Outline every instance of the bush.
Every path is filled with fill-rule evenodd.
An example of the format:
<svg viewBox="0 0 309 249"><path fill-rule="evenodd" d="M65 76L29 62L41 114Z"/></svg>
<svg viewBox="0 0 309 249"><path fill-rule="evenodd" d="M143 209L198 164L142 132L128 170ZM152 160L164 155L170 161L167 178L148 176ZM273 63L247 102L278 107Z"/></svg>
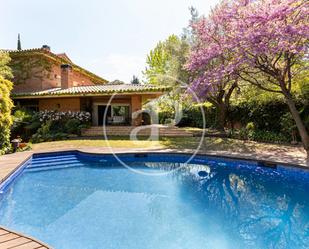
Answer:
<svg viewBox="0 0 309 249"><path fill-rule="evenodd" d="M56 132L52 130L53 122L54 121L50 120L43 124L41 128L39 128L37 132L32 136L31 141L31 142L36 143L44 142L49 141L62 140L66 138L67 138L67 134L63 132Z"/></svg>
<svg viewBox="0 0 309 249"><path fill-rule="evenodd" d="M295 141L300 139L298 133L295 123L289 111L288 107L285 102L278 100L266 102L244 102L240 104L232 106L229 113L228 117L231 123L235 123L240 122L244 126L249 123L252 123L254 127L254 134L251 134L251 138L254 138L255 141L266 141L270 140L285 142ZM309 106L306 102L301 100L297 100L296 103L297 107L300 111L301 116L304 121L306 127L309 127ZM243 133L250 132L246 129L242 129L241 134L246 135Z"/></svg>
<svg viewBox="0 0 309 249"><path fill-rule="evenodd" d="M81 131L81 122L79 120L75 119L72 119L68 120L65 124L65 129L67 133L72 134L77 134L79 135Z"/></svg>
<svg viewBox="0 0 309 249"><path fill-rule="evenodd" d="M91 117L90 113L86 112L63 112L47 111L43 111L34 115L36 120L40 121L40 127L35 134L32 135L31 141L35 143L46 141L62 140L67 138L69 134L80 135L82 128L88 127Z"/></svg>
<svg viewBox="0 0 309 249"><path fill-rule="evenodd" d="M234 129L230 130L229 135L229 137L244 140L249 140L259 142L280 143L285 143L290 142L290 136L285 135L281 133L277 133L269 131L260 130L256 129L256 128L253 122L250 122L244 127L238 130L234 130Z"/></svg>
<svg viewBox="0 0 309 249"><path fill-rule="evenodd" d="M3 154L10 149L10 128L12 124L12 121L11 110L13 106L13 102L10 98L10 92L12 88L12 82L9 82L11 81L4 79L0 74L0 155Z"/></svg>
<svg viewBox="0 0 309 249"><path fill-rule="evenodd" d="M258 130L254 130L248 134L248 138L251 140L259 142L279 143L286 143L290 142L290 141L289 137L285 136L282 134L274 133L274 132Z"/></svg>
<svg viewBox="0 0 309 249"><path fill-rule="evenodd" d="M11 136L12 138L21 137L23 141L28 141L41 125L37 117L33 111L30 111L24 108L18 108L14 111L13 116L13 124L11 128Z"/></svg>
<svg viewBox="0 0 309 249"><path fill-rule="evenodd" d="M231 106L228 117L230 121L234 123L239 122L243 124L244 126L250 122L253 122L256 129L260 130L269 131L277 133L281 133L286 127L291 126L295 126L294 121L291 116L287 105L285 102L278 100L266 102L244 102L237 105ZM299 99L296 103L298 109L300 110L301 116L305 123L309 124L309 107L308 103L304 103ZM288 123L283 120L283 116L289 119Z"/></svg>
<svg viewBox="0 0 309 249"><path fill-rule="evenodd" d="M183 116L181 120L178 125L180 127L192 127L203 128L204 124L203 113L204 111L205 119L205 128L212 128L216 126L216 111L214 107L212 106L207 107L203 106L198 106L194 105L196 106L187 107L187 108L183 110Z"/></svg>

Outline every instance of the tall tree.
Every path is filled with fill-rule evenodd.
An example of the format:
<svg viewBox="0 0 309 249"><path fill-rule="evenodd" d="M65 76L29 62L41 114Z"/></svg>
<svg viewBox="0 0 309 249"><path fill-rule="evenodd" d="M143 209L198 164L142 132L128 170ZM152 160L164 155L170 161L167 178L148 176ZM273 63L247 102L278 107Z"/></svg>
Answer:
<svg viewBox="0 0 309 249"><path fill-rule="evenodd" d="M189 78L188 72L183 68L188 55L189 49L189 45L186 40L179 37L175 35L171 35L164 41L158 43L154 49L150 51L149 55L147 57L146 63L147 65L145 71L143 72L148 82L148 83L156 85L165 85L167 84L171 86L178 85L177 81L178 82L183 82L187 83Z"/></svg>
<svg viewBox="0 0 309 249"><path fill-rule="evenodd" d="M137 78L134 74L133 77L131 81L131 84L140 84L140 82L138 78L138 76Z"/></svg>
<svg viewBox="0 0 309 249"><path fill-rule="evenodd" d="M227 66L233 55L226 48L225 52L214 58L210 50L214 47L220 47L224 45L224 38L227 34L226 26L217 21L218 15L222 10L222 8L226 8L225 4L221 4L216 7L207 18L203 17L198 20L191 22L193 38L193 42L190 56L187 67L194 77L192 77L192 88L199 98L207 101L214 105L217 111L217 127L219 130L223 130L227 119L227 115L230 104L231 97L234 91L238 86L239 77L228 72L220 73L223 67Z"/></svg>
<svg viewBox="0 0 309 249"><path fill-rule="evenodd" d="M189 80L189 73L185 70L184 65L187 59L189 48L189 43L185 37L181 38L175 35L171 35L165 40L158 43L154 49L150 51L146 61L147 65L145 70L143 73L147 80L148 85L149 84L172 87L168 95L164 95L156 101L157 109L164 112L175 113L179 111L181 108L189 103L183 97L182 90L184 85L188 84Z"/></svg>
<svg viewBox="0 0 309 249"><path fill-rule="evenodd" d="M294 83L293 79L300 69L300 65L302 61L308 59L309 23L309 5L307 0L258 0L254 1L246 0L237 0L233 2L229 1L223 1L220 5L226 7L221 7L215 16L215 22L225 29L225 35L220 37L219 43L205 44L205 49L194 54L193 64L197 65L204 64L210 57L213 60L222 58L227 51L231 56L229 61L218 67L218 71L214 78L218 76L227 75L238 76L242 80L270 92L279 93L283 95L296 124L304 146L307 152L309 151L309 137L306 129L295 106L294 97L291 90ZM208 30L203 27L203 22L200 22L197 28L201 30L201 36L208 36ZM193 83L199 87L207 76Z"/></svg>
<svg viewBox="0 0 309 249"><path fill-rule="evenodd" d="M10 98L10 92L13 86L12 82L8 80L12 77L11 70L7 65L10 60L8 54L0 51L0 155L8 149L10 145L10 128L12 124L11 110L13 106L13 102Z"/></svg>
<svg viewBox="0 0 309 249"><path fill-rule="evenodd" d="M18 34L17 48L17 50L22 50L20 36L20 34Z"/></svg>

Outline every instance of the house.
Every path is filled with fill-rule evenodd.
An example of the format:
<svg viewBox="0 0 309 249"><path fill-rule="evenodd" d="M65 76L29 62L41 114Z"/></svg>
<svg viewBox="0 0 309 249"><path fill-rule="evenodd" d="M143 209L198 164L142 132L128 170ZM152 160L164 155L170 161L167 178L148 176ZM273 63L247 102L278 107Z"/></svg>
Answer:
<svg viewBox="0 0 309 249"><path fill-rule="evenodd" d="M69 57L64 53L60 54L56 54L52 52L49 46L45 45L40 48L21 50L8 50L11 60L10 65L13 70L14 78L14 87L11 95L15 104L24 107L37 111L49 110L66 111L89 111L92 115L92 126L98 126L103 125L103 119L104 113L108 113L104 124L111 125L116 124L137 126L143 123L141 114L135 115L141 111L144 103L161 95L169 88L138 84L126 84L120 81L109 82L105 79L73 63Z"/></svg>

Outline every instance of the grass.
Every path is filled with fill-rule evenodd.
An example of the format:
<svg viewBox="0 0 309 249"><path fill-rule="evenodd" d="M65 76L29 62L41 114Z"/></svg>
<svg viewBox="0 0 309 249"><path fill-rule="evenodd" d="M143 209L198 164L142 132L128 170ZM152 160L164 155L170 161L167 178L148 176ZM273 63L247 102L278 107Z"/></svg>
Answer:
<svg viewBox="0 0 309 249"><path fill-rule="evenodd" d="M121 137L114 137L116 138L111 138L107 141L103 139L75 139L62 141L46 142L41 143L32 145L33 150L40 150L57 148L75 148L96 147L101 147L124 148L154 148L161 147L160 143L157 141L148 141L144 140L134 141L130 141L129 138Z"/></svg>
<svg viewBox="0 0 309 249"><path fill-rule="evenodd" d="M143 149L172 149L181 150L196 149L201 139L198 137L185 137L161 138L160 141L149 141L145 138L141 138L137 141L132 141L127 137L110 137L108 141L104 140L103 138L83 139L76 139L61 141L38 143L40 144L33 144L33 150L36 151L41 150L64 149L74 149L91 147L100 148L106 147L130 149L142 148ZM242 153L249 153L253 152L257 153L265 151L274 151L291 152L291 153L302 150L298 147L282 145L259 143L226 138L208 137L203 140L201 147L201 150L208 151L222 151Z"/></svg>
<svg viewBox="0 0 309 249"><path fill-rule="evenodd" d="M200 137L191 137L161 138L160 141L149 141L143 138L138 141L132 141L127 137L111 137L108 142L102 138L80 139L80 138L62 141L46 142L37 144L33 144L32 148L34 152L39 152L61 150L89 149L90 151L95 152L109 151L107 147L118 149L118 151L129 151L130 149L155 150L163 150L187 152L191 152L197 148L200 140ZM300 146L293 146L273 144L252 142L226 138L210 137L206 137L203 141L200 151L201 152L229 155L247 156L253 158L262 158L268 160L280 160L283 162L288 163L301 164L309 166L309 162L305 150Z"/></svg>

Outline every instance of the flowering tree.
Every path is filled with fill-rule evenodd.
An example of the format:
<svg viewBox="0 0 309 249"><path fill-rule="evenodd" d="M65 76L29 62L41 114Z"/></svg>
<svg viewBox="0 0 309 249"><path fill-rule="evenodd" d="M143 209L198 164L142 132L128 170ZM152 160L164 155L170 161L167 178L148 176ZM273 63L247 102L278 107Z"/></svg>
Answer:
<svg viewBox="0 0 309 249"><path fill-rule="evenodd" d="M219 54L215 52L224 47L224 45L226 34L229 30L227 25L219 20L220 13L223 9L228 7L226 3L222 3L216 7L208 18L201 18L191 23L193 36L193 46L187 67L187 69L195 75L191 89L195 92L200 99L204 99L215 105L217 112L217 128L223 131L226 120L227 113L233 91L238 87L238 77L237 75L225 70L228 66L232 55L227 48Z"/></svg>
<svg viewBox="0 0 309 249"><path fill-rule="evenodd" d="M309 5L307 0L237 0L233 2L224 0L217 8L212 18L213 24L218 26L220 30L224 35L217 37L218 41L206 44L203 38L209 36L209 31L203 22L199 22L196 27L199 32L200 41L203 45L203 50L193 50L190 62L190 68L202 67L203 66L226 57L227 52L229 56L224 62L216 67L214 74L205 74L193 82L194 86L205 90L211 85L210 89L226 76L237 77L246 82L256 86L264 90L283 94L287 104L296 124L304 146L307 151L309 150L309 137L306 129L295 106L294 98L291 91L293 84L295 84L294 78L297 74L299 70L304 70L301 65L308 57L309 31Z"/></svg>

